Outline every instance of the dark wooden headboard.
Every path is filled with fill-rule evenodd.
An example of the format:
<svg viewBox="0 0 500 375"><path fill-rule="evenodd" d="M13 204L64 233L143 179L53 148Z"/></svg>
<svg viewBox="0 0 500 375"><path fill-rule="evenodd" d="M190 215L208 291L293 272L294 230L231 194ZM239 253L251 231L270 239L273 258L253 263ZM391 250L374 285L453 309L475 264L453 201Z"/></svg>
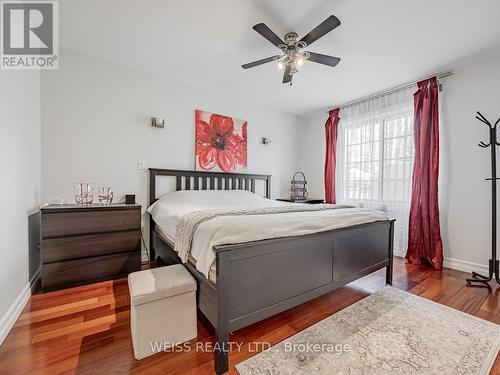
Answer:
<svg viewBox="0 0 500 375"><path fill-rule="evenodd" d="M178 170L160 169L149 168L149 205L157 201L156 192L157 183L156 176L168 176L176 178L175 190L243 190L255 192L255 185L257 180L264 180L265 188L264 190L266 199L271 197L271 175L211 172Z"/></svg>
<svg viewBox="0 0 500 375"><path fill-rule="evenodd" d="M149 168L149 205L153 204L157 199L156 195L157 191L157 176L175 177L175 190L245 190L255 192L256 188L256 180L264 181L264 194L266 198L271 198L271 175L248 174L238 173L205 172L199 171L173 170ZM156 256L153 244L153 234L155 223L150 215L149 230L149 245L150 259L154 260Z"/></svg>

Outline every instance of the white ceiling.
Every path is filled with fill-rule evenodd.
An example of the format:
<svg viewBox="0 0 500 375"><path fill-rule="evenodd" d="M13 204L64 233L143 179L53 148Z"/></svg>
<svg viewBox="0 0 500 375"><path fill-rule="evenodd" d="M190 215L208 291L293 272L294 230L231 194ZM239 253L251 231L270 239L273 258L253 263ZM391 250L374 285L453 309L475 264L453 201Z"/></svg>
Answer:
<svg viewBox="0 0 500 375"><path fill-rule="evenodd" d="M263 104L270 107L296 114L304 114L345 102L451 67L453 62L500 42L500 0L338 0L334 1L322 0L182 0L65 0L60 2L60 38L62 47L170 79ZM296 31L301 37L331 14L337 15L342 25L309 47L310 51L342 57L342 61L335 69L308 61L294 79L293 87L281 84L282 74L272 62L246 71L239 66L244 63L271 56L280 51L251 29L254 24L264 22L281 37L287 32Z"/></svg>

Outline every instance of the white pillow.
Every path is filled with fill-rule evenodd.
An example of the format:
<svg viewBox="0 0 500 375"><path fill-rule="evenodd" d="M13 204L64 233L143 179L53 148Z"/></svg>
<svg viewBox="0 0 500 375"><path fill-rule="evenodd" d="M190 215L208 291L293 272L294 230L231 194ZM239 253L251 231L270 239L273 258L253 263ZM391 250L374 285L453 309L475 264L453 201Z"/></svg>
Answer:
<svg viewBox="0 0 500 375"><path fill-rule="evenodd" d="M273 201L246 190L184 190L180 191L168 192L147 209L151 213L155 206L167 204L173 208L173 206L182 206L186 205L186 209L191 210L191 208L195 209L222 208L229 208L252 207L259 207L263 204L268 205Z"/></svg>
<svg viewBox="0 0 500 375"><path fill-rule="evenodd" d="M224 208L230 209L239 208L257 208L287 205L287 203L273 200L265 198L251 192L243 190L186 190L170 192L166 194L148 208L148 210L155 222L171 240L175 240L176 225L182 216L197 210Z"/></svg>

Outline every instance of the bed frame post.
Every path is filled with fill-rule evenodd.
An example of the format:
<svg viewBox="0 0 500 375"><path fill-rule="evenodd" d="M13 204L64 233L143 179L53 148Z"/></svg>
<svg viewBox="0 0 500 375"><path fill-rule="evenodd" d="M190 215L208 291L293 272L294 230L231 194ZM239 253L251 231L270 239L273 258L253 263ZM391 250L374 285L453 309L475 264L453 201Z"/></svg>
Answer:
<svg viewBox="0 0 500 375"><path fill-rule="evenodd" d="M227 315L228 310L227 301L224 297L226 293L227 281L225 277L226 260L224 254L217 252L216 255L216 261L217 283L216 287L217 309L217 320L215 344L216 345L215 352L215 371L217 375L227 372L229 368L228 361L230 344L229 346L229 331Z"/></svg>
<svg viewBox="0 0 500 375"><path fill-rule="evenodd" d="M386 269L386 284L391 285L392 285L393 281L393 265L394 249L393 251L394 245L394 220L390 220L390 229L389 236L390 234L389 251L389 264Z"/></svg>
<svg viewBox="0 0 500 375"><path fill-rule="evenodd" d="M229 350L229 333L221 327L217 328L216 337L215 362L215 371L217 375L223 374L227 372L229 368L228 364Z"/></svg>
<svg viewBox="0 0 500 375"><path fill-rule="evenodd" d="M156 169L149 169L149 206L156 201ZM151 215L149 215L149 253L150 251L149 257L150 261L156 261L156 253L153 246L153 241L154 223L153 219Z"/></svg>
<svg viewBox="0 0 500 375"><path fill-rule="evenodd" d="M271 199L271 176L267 176L266 183L266 198Z"/></svg>

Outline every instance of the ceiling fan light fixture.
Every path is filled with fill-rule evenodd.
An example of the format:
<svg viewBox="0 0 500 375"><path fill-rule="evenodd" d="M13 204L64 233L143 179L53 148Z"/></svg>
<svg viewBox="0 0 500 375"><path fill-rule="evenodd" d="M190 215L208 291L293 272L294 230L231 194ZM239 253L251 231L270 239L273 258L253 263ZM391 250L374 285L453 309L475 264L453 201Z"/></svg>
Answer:
<svg viewBox="0 0 500 375"><path fill-rule="evenodd" d="M253 29L282 51L282 55L277 55L242 65L242 69L249 69L272 61L276 61L278 69L284 71L283 83L291 83L294 74L304 65L306 60L329 66L334 67L340 62L340 58L336 57L312 52L302 51L303 48L310 45L340 25L340 21L335 15L330 15L327 19L303 37L302 39L298 40L298 34L294 32L290 32L285 35L283 40L277 35L264 23L260 23L253 26Z"/></svg>

